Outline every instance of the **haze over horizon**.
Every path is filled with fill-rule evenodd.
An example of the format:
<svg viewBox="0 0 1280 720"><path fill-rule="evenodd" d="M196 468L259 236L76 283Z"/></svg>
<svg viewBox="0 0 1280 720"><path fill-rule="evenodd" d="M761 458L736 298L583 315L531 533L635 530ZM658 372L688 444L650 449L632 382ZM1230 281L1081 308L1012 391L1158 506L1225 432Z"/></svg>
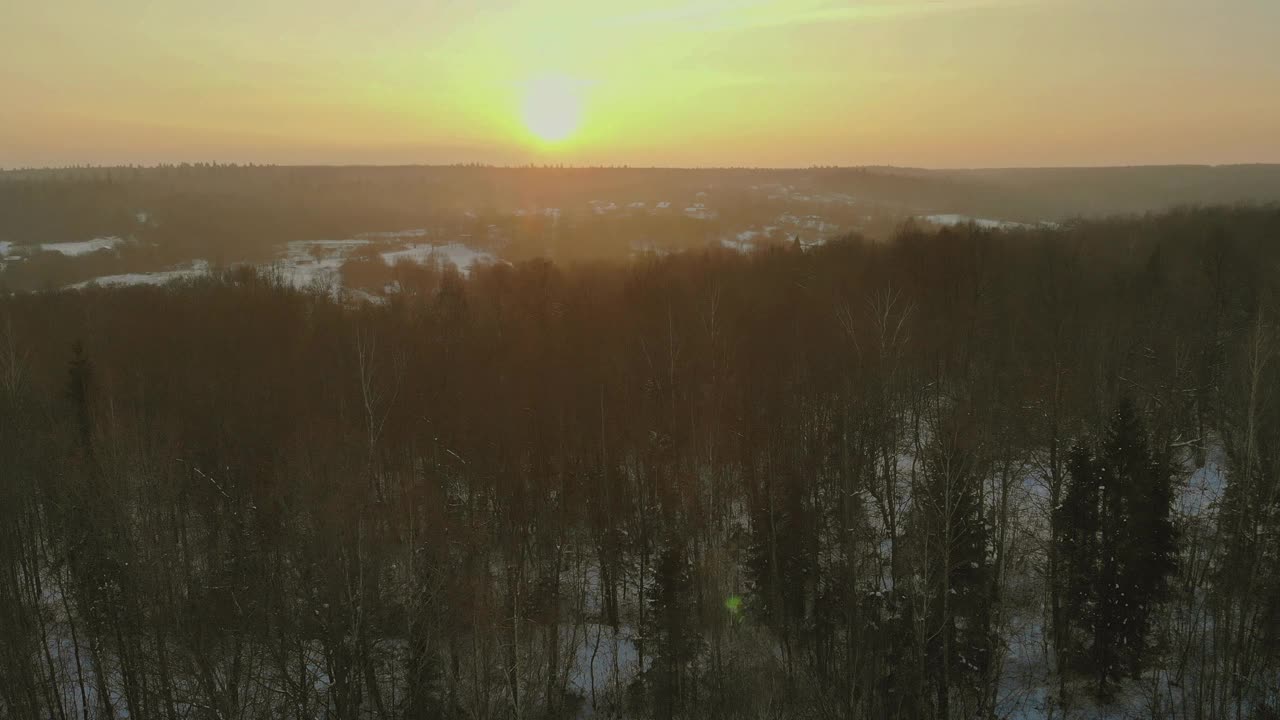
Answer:
<svg viewBox="0 0 1280 720"><path fill-rule="evenodd" d="M14 101L0 105L0 167L205 161L287 164L547 163L688 167L733 166L889 165L938 168L1038 167L1280 162L1280 58L1280 4L1255 0L1102 2L1094 0L889 0L859 3L712 0L672 3L503 2L433 3L386 0L355 6L334 0L221 3L58 0L12 5L0 27L0 80Z"/></svg>
<svg viewBox="0 0 1280 720"><path fill-rule="evenodd" d="M498 170L548 169L565 170L747 171L780 172L815 170L861 170L910 173L941 173L1043 171L1121 171L1128 169L1157 169L1197 168L1212 169L1247 168L1268 168L1280 166L1280 162L1117 164L973 166L915 166L886 164L842 165L838 164L782 165L711 164L697 165L610 163L575 163L542 158L491 162L463 159L451 162L261 162L253 160L223 160L194 157L157 161L149 163L125 162L108 162L100 163L70 162L61 164L0 166L0 171L56 171L89 168L105 170L114 168L161 169L166 167L207 165L235 167L334 169L458 168L477 167Z"/></svg>

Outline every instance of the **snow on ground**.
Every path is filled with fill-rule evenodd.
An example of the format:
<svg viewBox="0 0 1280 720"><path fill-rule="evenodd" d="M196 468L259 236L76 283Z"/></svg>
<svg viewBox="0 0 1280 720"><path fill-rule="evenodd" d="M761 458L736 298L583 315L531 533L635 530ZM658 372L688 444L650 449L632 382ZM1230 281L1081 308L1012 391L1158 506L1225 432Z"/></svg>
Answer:
<svg viewBox="0 0 1280 720"><path fill-rule="evenodd" d="M1024 223L980 218L957 214L938 214L923 216L924 220L933 224L950 227L965 225L972 223L983 229L1012 229L1030 227Z"/></svg>
<svg viewBox="0 0 1280 720"><path fill-rule="evenodd" d="M839 228L835 224L827 222L823 217L816 215L809 215L800 220L799 224L805 228L814 229L821 233L832 232Z"/></svg>
<svg viewBox="0 0 1280 720"><path fill-rule="evenodd" d="M815 230L822 234L835 232L839 230L839 225L828 221L820 215L797 216L789 212L785 212L777 218L778 224L783 225Z"/></svg>
<svg viewBox="0 0 1280 720"><path fill-rule="evenodd" d="M57 252L67 256L77 256L113 248L125 242L122 238L115 236L110 236L91 239L87 241L73 242L45 243L40 245L41 250L51 252Z"/></svg>
<svg viewBox="0 0 1280 720"><path fill-rule="evenodd" d="M560 628L565 641L575 641L575 658L569 674L569 685L582 694L589 704L592 697L592 688L597 693L602 693L615 684L625 684L638 669L638 652L633 638L635 634L631 627L624 625L616 632L609 625L594 623L585 623L581 628L565 625Z"/></svg>
<svg viewBox="0 0 1280 720"><path fill-rule="evenodd" d="M723 247L745 253L753 251L756 246L755 241L764 234L760 231L752 229L741 232L734 238L725 238L721 239L720 243Z"/></svg>
<svg viewBox="0 0 1280 720"><path fill-rule="evenodd" d="M341 283L341 269L345 262L345 257L329 257L321 259L311 259L289 258L268 265L265 269L278 275L287 285L299 289L323 288L330 291L338 290Z"/></svg>
<svg viewBox="0 0 1280 720"><path fill-rule="evenodd" d="M1203 467L1191 469L1186 485L1176 488L1175 511L1185 517L1197 517L1206 515L1216 508L1223 495L1227 483L1225 450L1219 443L1211 443L1207 450Z"/></svg>
<svg viewBox="0 0 1280 720"><path fill-rule="evenodd" d="M427 230L422 228L385 232L370 232L362 233L356 236L357 239L391 239L413 237L422 237L427 234ZM351 242L349 241L327 241L330 242ZM326 242L324 241L312 241L315 242Z"/></svg>
<svg viewBox="0 0 1280 720"><path fill-rule="evenodd" d="M111 287L138 286L145 285L157 286L180 280L186 280L209 274L209 263L204 260L195 260L189 267L149 273L130 273L100 277L68 286L68 289L82 289L90 286Z"/></svg>
<svg viewBox="0 0 1280 720"><path fill-rule="evenodd" d="M1033 615L1016 614L1010 620L1009 632L1000 682L996 700L996 717L1031 720L1044 717L1051 701L1050 693L1051 679L1046 651L1043 618Z"/></svg>
<svg viewBox="0 0 1280 720"><path fill-rule="evenodd" d="M358 247L369 245L373 241L366 239L367 235L362 235L356 238L336 240L314 240L292 241L287 243L288 253L292 255L313 255L316 249L332 251L351 251Z"/></svg>
<svg viewBox="0 0 1280 720"><path fill-rule="evenodd" d="M322 288L332 293L341 287L341 269L350 254L359 248L372 244L367 233L356 238L336 240L310 240L289 242L283 258L263 268L276 274L288 285L300 289ZM403 231L412 233L417 231Z"/></svg>
<svg viewBox="0 0 1280 720"><path fill-rule="evenodd" d="M828 237L820 237L809 240L801 238L799 241L802 248L806 250L813 248L820 247L826 244L828 241Z"/></svg>
<svg viewBox="0 0 1280 720"><path fill-rule="evenodd" d="M383 296L374 294L358 288L356 289L347 289L346 292L348 298L357 302L361 302L373 305L385 305L389 303L388 298Z"/></svg>
<svg viewBox="0 0 1280 720"><path fill-rule="evenodd" d="M353 238L333 240L309 240L288 242L277 260L256 266L262 271L297 289L321 289L332 294L342 291L342 269L349 258L360 249L373 245L388 249L379 254L388 266L402 261L424 263L433 258L443 263L450 263L465 273L477 262L487 263L497 261L493 255L458 242L441 245L390 243L395 239L421 237L427 233L424 229L364 233ZM105 276L68 286L68 290L91 286L113 287L144 285L159 285L209 274L209 264L202 259L188 265L157 272L131 273ZM114 246L122 241L118 238L100 238L82 243L60 243L41 246L69 255L77 255ZM370 302L380 302L384 300L368 293L352 293L351 297ZM0 248L0 255L8 255L13 243L4 243Z"/></svg>
<svg viewBox="0 0 1280 720"><path fill-rule="evenodd" d="M698 202L693 204L689 207L685 208L684 213L688 216L696 219L705 220L713 219L719 215L717 211L707 208L704 203Z"/></svg>
<svg viewBox="0 0 1280 720"><path fill-rule="evenodd" d="M442 263L451 263L464 273L468 272L475 263L491 263L496 259L489 253L477 250L461 243L449 243L442 245L416 244L403 249L380 253L383 260L387 265L394 265L399 262L413 262L424 265L434 257Z"/></svg>

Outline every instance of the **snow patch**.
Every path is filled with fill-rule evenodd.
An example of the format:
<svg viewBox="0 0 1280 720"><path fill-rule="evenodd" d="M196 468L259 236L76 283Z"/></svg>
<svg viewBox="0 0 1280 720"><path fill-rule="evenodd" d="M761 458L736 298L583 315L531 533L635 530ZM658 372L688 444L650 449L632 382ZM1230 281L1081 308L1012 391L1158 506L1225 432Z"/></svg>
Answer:
<svg viewBox="0 0 1280 720"><path fill-rule="evenodd" d="M959 214L938 214L923 216L924 220L933 224L948 227L962 226L972 223L983 229L1014 229L1031 227L1025 223L972 217Z"/></svg>
<svg viewBox="0 0 1280 720"><path fill-rule="evenodd" d="M359 239L391 239L411 237L422 237L427 234L427 230L422 228L407 229L407 230L384 232L370 232L362 233L356 236ZM351 242L349 241L332 241L335 242ZM312 241L315 242L324 242L322 241Z"/></svg>
<svg viewBox="0 0 1280 720"><path fill-rule="evenodd" d="M1186 485L1177 488L1176 508L1183 516L1192 517L1210 516L1219 505L1227 485L1226 452L1222 445L1216 441L1209 445L1205 455L1203 467L1192 468Z"/></svg>
<svg viewBox="0 0 1280 720"><path fill-rule="evenodd" d="M149 273L132 273L104 276L67 286L67 289L83 289L90 286L105 287L149 286L159 286L182 280L188 280L209 274L209 263L204 260L196 260L191 263L190 267Z"/></svg>
<svg viewBox="0 0 1280 720"><path fill-rule="evenodd" d="M589 699L594 692L604 692L612 685L622 685L629 681L639 669L639 654L634 640L636 633L632 627L624 624L617 632L607 625L595 623L583 623L580 636L577 627L561 625L562 636L567 641L573 641L575 645L575 654L569 677L570 684Z"/></svg>
<svg viewBox="0 0 1280 720"><path fill-rule="evenodd" d="M282 281L294 288L305 289L321 287L329 291L337 290L340 285L340 271L345 262L345 258L339 256L320 259L307 259L289 258L267 265L266 269L277 274Z"/></svg>
<svg viewBox="0 0 1280 720"><path fill-rule="evenodd" d="M121 237L114 236L96 238L86 241L72 242L44 243L40 245L41 251L56 252L68 256L79 256L103 250L112 249L125 242Z"/></svg>
<svg viewBox="0 0 1280 720"><path fill-rule="evenodd" d="M434 258L443 263L451 263L464 273L468 273L475 263L492 263L496 259L489 253L477 250L461 243L450 243L443 245L431 245L427 244L411 245L404 249L380 253L383 260L388 266L404 261L425 264Z"/></svg>
<svg viewBox="0 0 1280 720"><path fill-rule="evenodd" d="M734 238L723 238L720 242L721 246L730 249L743 253L748 253L754 250L756 246L755 241L762 236L762 232L755 230L747 230L740 233Z"/></svg>

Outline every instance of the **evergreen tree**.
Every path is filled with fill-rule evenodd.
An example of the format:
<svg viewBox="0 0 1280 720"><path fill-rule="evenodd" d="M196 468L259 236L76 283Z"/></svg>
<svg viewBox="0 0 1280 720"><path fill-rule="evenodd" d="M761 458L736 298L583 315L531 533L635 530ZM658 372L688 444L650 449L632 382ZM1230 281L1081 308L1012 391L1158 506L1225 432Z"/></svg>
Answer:
<svg viewBox="0 0 1280 720"><path fill-rule="evenodd" d="M81 447L88 456L92 453L91 423L89 411L89 394L93 372L92 366L85 353L83 343L76 340L72 350L73 355L68 372L67 395L75 410Z"/></svg>
<svg viewBox="0 0 1280 720"><path fill-rule="evenodd" d="M806 511L802 493L798 488L766 486L753 513L751 529L752 537L747 560L747 572L753 592L752 607L782 638L788 646L794 632L803 629L806 611L806 590L815 571L811 557L806 553L814 527L813 516Z"/></svg>
<svg viewBox="0 0 1280 720"><path fill-rule="evenodd" d="M652 666L646 673L649 678L648 685L653 694L652 705L658 716L670 719L679 715L684 688L684 669L700 652L702 640L697 627L692 621L696 614L692 569L688 557L678 540L670 540L659 556L654 572L654 584L649 593L648 602L652 611L646 634L651 638L654 658Z"/></svg>
<svg viewBox="0 0 1280 720"><path fill-rule="evenodd" d="M1175 566L1176 537L1170 514L1172 491L1170 470L1153 458L1142 422L1131 402L1124 401L1114 413L1104 442L1097 451L1079 445L1071 452L1068 488L1062 505L1056 510L1059 533L1055 541L1065 565L1061 583L1069 656L1078 668L1089 668L1096 677L1098 696L1107 697L1115 683L1126 676L1138 676L1150 648L1150 623L1155 608L1167 595L1167 581Z"/></svg>

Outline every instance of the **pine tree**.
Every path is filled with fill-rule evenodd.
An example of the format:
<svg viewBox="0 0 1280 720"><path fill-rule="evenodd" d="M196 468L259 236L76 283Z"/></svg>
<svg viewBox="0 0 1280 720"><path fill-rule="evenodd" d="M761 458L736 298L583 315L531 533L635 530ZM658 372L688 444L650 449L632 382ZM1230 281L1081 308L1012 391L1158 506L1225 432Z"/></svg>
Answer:
<svg viewBox="0 0 1280 720"><path fill-rule="evenodd" d="M1098 696L1107 697L1118 680L1139 674L1148 653L1151 616L1167 593L1167 581L1175 566L1176 537L1170 514L1172 493L1170 469L1153 459L1144 428L1131 402L1125 401L1114 413L1104 442L1097 451L1079 445L1073 449L1069 464L1070 477L1063 505L1055 510L1059 535L1055 539L1065 566L1058 592L1062 593L1069 657L1078 668L1088 667L1096 679Z"/></svg>
<svg viewBox="0 0 1280 720"><path fill-rule="evenodd" d="M805 619L806 589L814 572L811 559L805 552L811 540L814 518L807 512L800 490L789 486L784 488L766 487L752 518L752 540L748 551L747 572L753 592L752 604L754 611L788 643Z"/></svg>
<svg viewBox="0 0 1280 720"><path fill-rule="evenodd" d="M67 397L72 402L76 415L81 447L87 455L92 455L92 438L89 408L89 394L93 373L93 368L85 353L83 343L77 340L72 348L73 355L68 372Z"/></svg>
<svg viewBox="0 0 1280 720"><path fill-rule="evenodd" d="M646 634L652 639L654 660L652 667L646 674L650 677L649 684L654 696L651 707L661 710L660 717L671 718L679 715L683 694L685 667L697 657L702 647L701 635L691 620L696 615L692 569L687 555L678 540L670 539L658 558L654 571L654 584L647 599L652 612Z"/></svg>

